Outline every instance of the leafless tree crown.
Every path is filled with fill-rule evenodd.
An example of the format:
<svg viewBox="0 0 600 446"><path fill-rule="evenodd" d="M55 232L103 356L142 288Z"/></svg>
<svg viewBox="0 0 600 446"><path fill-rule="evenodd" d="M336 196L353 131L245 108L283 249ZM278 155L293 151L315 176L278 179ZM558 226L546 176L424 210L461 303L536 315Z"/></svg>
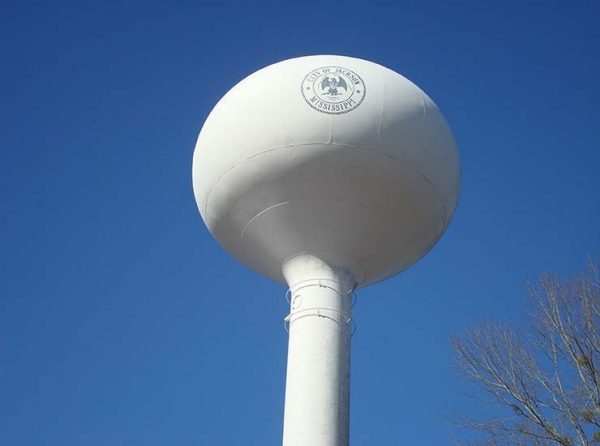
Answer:
<svg viewBox="0 0 600 446"><path fill-rule="evenodd" d="M585 272L573 279L566 280L550 274L544 275L528 287L528 293L534 301L534 311L526 335L521 335L504 324L487 323L472 329L460 338L452 338L458 365L467 377L476 383L489 403L498 406L498 416L460 422L463 426L483 432L483 439L475 444L494 446L544 446L548 445L581 446L600 444L600 286L597 262L590 262Z"/></svg>

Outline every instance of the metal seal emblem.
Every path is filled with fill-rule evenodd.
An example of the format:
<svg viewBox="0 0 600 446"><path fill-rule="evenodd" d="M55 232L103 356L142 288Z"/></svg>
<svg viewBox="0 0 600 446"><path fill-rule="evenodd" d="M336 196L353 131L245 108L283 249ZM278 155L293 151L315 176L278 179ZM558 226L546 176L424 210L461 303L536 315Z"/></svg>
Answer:
<svg viewBox="0 0 600 446"><path fill-rule="evenodd" d="M346 113L352 111L360 105L364 99L366 94L366 87L361 77L353 71L346 68L335 66L328 66L313 70L304 77L301 86L301 92L306 102L314 109L323 113L336 115Z"/></svg>

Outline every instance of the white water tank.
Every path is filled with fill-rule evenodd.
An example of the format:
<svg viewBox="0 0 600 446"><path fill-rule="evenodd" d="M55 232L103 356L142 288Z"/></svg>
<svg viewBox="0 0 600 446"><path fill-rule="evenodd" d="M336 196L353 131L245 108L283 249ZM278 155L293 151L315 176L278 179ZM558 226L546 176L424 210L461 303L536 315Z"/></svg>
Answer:
<svg viewBox="0 0 600 446"><path fill-rule="evenodd" d="M283 446L345 446L349 445L350 351L352 328L353 289L398 273L425 255L446 229L457 204L460 179L459 161L454 139L442 113L425 93L399 74L371 62L343 56L312 56L287 60L257 71L232 88L213 109L200 132L193 160L194 191L200 212L210 232L231 254L261 274L290 286L289 339L283 438Z"/></svg>
<svg viewBox="0 0 600 446"><path fill-rule="evenodd" d="M254 270L284 284L282 266L292 258L307 254L350 271L356 287L380 280L404 270L428 252L444 232L455 210L459 193L460 174L459 159L453 135L443 115L431 99L412 82L395 72L372 62L344 56L307 56L283 61L259 70L236 85L219 101L206 120L198 139L193 160L193 184L198 207L208 229L227 251Z"/></svg>

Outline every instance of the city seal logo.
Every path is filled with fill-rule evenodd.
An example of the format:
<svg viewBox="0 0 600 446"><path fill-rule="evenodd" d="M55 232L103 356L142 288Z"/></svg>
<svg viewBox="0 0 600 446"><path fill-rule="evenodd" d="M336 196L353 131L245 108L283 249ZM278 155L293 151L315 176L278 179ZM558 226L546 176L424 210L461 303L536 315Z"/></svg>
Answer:
<svg viewBox="0 0 600 446"><path fill-rule="evenodd" d="M345 68L334 66L327 66L312 71L306 75L301 84L301 93L308 104L314 109L320 112L328 114L344 114L356 108L361 104L365 97L366 91L366 87L361 77L353 71Z"/></svg>

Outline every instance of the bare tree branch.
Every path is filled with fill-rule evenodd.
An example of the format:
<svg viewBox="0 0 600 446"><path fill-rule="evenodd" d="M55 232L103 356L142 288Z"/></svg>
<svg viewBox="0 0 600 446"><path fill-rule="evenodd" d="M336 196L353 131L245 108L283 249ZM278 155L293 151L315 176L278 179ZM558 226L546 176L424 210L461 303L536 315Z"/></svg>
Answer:
<svg viewBox="0 0 600 446"><path fill-rule="evenodd" d="M590 261L585 271L576 278L566 280L551 274L545 274L527 288L535 308L526 332L530 337L524 337L506 325L488 322L469 330L464 336L451 338L457 363L464 375L472 381L500 407L501 417L459 422L460 427L482 432L483 438L472 445L501 446L539 445L586 446L600 443L600 283L597 263Z"/></svg>

